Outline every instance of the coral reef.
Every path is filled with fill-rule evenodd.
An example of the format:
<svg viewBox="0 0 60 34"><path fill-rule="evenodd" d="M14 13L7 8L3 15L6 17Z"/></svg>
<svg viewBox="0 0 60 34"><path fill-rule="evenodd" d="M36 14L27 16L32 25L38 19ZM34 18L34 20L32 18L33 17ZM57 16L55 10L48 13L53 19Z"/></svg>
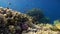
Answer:
<svg viewBox="0 0 60 34"><path fill-rule="evenodd" d="M41 23L42 24L36 24L36 22L32 19L34 18L26 14L24 14L19 12L8 8L4 8L0 7L0 34L60 34L60 23L59 25L60 21L54 21L54 25L48 24L49 23L45 24Z"/></svg>
<svg viewBox="0 0 60 34"><path fill-rule="evenodd" d="M11 33L15 32L16 34L16 30L22 30L21 26L19 26L23 23L26 23L29 27L33 27L32 26L34 27L33 22L32 17L31 17L27 15L13 10L8 8L4 8L0 7L0 34L3 33L3 34L7 34L9 31ZM26 27L26 26L27 25L23 26ZM8 32L6 32L7 30ZM23 24L23 25L24 25L25 24Z"/></svg>

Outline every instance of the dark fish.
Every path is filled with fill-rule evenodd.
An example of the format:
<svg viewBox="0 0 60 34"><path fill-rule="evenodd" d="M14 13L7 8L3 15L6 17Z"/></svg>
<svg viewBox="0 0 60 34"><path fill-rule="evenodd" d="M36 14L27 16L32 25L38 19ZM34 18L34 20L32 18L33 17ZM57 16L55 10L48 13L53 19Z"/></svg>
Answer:
<svg viewBox="0 0 60 34"><path fill-rule="evenodd" d="M12 5L10 4L12 3L8 2L9 5Z"/></svg>

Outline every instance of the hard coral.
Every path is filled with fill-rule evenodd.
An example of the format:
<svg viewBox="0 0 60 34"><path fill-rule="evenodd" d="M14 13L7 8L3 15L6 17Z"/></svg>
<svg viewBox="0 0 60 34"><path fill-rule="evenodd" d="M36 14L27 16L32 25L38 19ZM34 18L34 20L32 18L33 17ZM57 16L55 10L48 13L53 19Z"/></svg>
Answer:
<svg viewBox="0 0 60 34"><path fill-rule="evenodd" d="M25 23L32 27L31 24L33 24L33 23L31 23L32 21L28 19L32 19L32 18L30 18L31 17L25 14L21 13L17 11L11 10L9 8L0 8L0 23L1 24L0 27L2 28L3 26L6 26L2 29L3 30L3 32L0 30L0 34L2 33L5 34L8 33L9 34L8 32L6 32L6 31L9 31L10 33L13 33L11 31L13 31L15 29L15 32L16 32L16 30L19 30L19 28L20 28L21 31L21 27L20 26L21 23ZM3 29L8 29L5 31L6 33L4 33L4 30ZM17 25L19 28L17 28ZM29 24L30 24L30 25ZM9 30L10 30L10 31Z"/></svg>

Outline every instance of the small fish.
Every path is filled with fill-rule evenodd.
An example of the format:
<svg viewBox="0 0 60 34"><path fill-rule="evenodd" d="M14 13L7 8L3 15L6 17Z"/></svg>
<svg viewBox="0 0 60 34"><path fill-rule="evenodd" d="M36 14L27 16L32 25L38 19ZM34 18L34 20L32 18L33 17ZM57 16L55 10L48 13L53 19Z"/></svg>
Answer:
<svg viewBox="0 0 60 34"><path fill-rule="evenodd" d="M12 3L8 2L9 5L12 5L10 4Z"/></svg>

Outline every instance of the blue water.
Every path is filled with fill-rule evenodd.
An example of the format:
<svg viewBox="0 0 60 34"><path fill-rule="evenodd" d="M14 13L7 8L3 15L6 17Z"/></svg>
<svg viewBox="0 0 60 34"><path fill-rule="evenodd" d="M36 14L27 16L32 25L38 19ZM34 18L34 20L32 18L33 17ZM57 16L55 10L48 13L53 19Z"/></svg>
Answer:
<svg viewBox="0 0 60 34"><path fill-rule="evenodd" d="M9 7L14 10L15 10L25 13L27 9L28 10L34 8L40 8L44 10L44 12L45 16L49 17L51 19L51 23L52 22L57 19L60 19L60 0L0 0L0 6L5 7L9 6L8 5L8 2L12 3L11 4Z"/></svg>

